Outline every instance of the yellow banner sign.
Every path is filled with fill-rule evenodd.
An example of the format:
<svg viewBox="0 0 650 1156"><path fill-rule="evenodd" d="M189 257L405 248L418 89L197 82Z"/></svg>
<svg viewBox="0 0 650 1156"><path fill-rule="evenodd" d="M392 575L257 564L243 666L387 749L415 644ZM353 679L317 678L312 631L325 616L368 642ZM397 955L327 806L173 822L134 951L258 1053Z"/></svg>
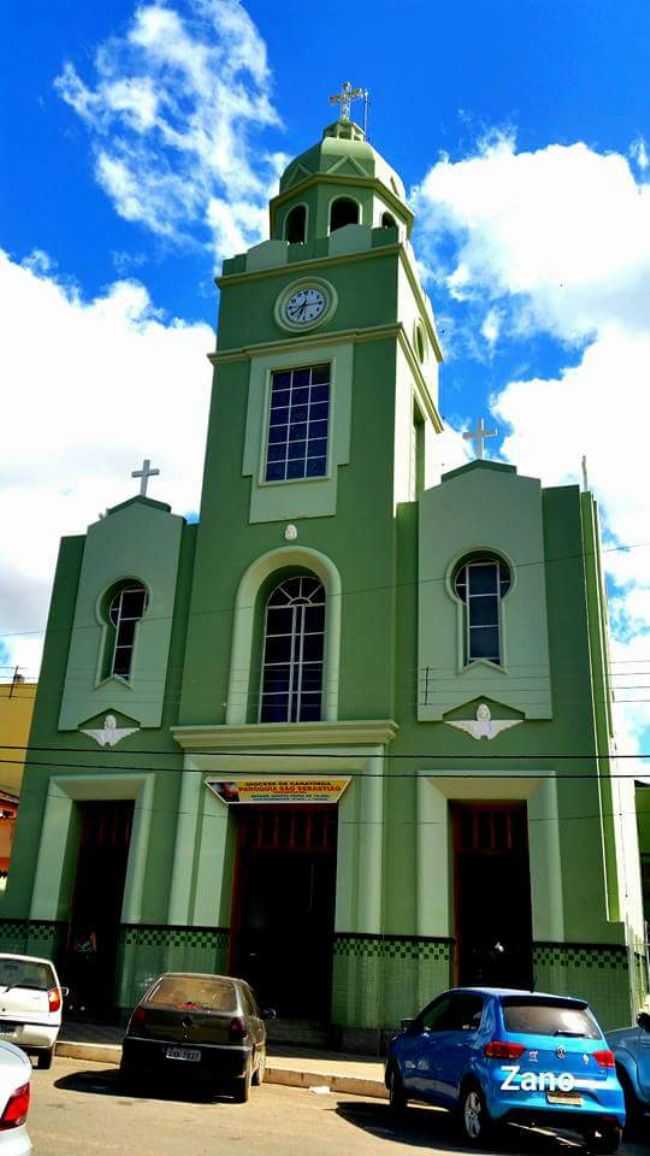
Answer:
<svg viewBox="0 0 650 1156"><path fill-rule="evenodd" d="M349 777L340 778L319 777L315 775L275 778L262 778L248 777L239 779L209 778L205 780L207 787L225 804L260 804L303 803L310 804L337 803L350 781Z"/></svg>

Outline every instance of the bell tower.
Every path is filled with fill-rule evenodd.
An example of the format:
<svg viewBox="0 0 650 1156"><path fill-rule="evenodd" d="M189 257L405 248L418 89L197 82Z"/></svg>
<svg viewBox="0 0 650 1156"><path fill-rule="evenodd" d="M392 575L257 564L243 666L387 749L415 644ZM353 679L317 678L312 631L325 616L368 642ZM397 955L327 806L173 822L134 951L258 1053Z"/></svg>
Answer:
<svg viewBox="0 0 650 1156"><path fill-rule="evenodd" d="M217 682L229 644L230 613L241 576L257 557L290 539L322 553L339 569L342 585L342 654L372 651L373 678L341 675L337 708L343 717L391 717L397 505L415 499L435 475L435 437L442 427L437 408L438 366L442 357L431 306L420 283L410 243L413 218L401 179L366 139L363 129L348 116L343 102L341 118L326 127L321 140L293 160L281 176L278 193L270 202L270 239L225 262L218 283L221 293L213 388L188 645ZM183 699L188 721L207 714L188 687ZM254 705L249 700L236 717L253 721ZM215 604L223 608L212 620L209 610ZM206 615L194 625L192 612ZM384 623L379 639L373 623ZM229 702L226 687L218 702Z"/></svg>

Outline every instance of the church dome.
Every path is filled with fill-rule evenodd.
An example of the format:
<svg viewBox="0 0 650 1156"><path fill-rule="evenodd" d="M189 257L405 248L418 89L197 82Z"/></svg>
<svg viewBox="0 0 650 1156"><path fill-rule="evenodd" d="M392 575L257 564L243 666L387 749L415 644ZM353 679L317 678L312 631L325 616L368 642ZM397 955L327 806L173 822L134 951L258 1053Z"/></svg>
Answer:
<svg viewBox="0 0 650 1156"><path fill-rule="evenodd" d="M280 178L280 195L303 181L317 175L336 175L380 181L393 195L406 204L405 186L398 174L368 142L361 127L351 120L339 120L325 127L322 140L291 161Z"/></svg>

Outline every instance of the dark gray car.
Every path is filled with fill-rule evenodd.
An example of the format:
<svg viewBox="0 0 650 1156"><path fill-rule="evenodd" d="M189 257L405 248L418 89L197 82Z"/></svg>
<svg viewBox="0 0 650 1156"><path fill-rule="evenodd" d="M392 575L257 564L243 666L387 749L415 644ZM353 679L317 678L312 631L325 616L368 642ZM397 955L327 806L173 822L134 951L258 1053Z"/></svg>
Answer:
<svg viewBox="0 0 650 1156"><path fill-rule="evenodd" d="M266 1060L266 1032L264 1020L274 1015L272 1011L260 1012L250 986L241 979L217 975L179 972L163 974L151 985L133 1012L123 1042L121 1072L124 1077L169 1076L177 1079L179 1075L210 1081L218 1088L230 1091L239 1103L248 1100L251 1083L262 1084Z"/></svg>

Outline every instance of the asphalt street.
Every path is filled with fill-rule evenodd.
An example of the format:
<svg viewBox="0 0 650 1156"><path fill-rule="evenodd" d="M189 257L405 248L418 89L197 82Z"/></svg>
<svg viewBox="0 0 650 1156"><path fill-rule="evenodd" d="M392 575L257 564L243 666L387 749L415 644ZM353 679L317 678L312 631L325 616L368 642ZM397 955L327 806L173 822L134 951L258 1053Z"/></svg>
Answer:
<svg viewBox="0 0 650 1156"><path fill-rule="evenodd" d="M423 1149L444 1156L466 1152L446 1113L410 1106L403 1121L396 1125L385 1102L338 1094L323 1094L271 1084L252 1089L249 1104L237 1105L225 1098L215 1100L177 1088L161 1092L149 1089L135 1094L120 1087L117 1069L90 1062L58 1058L49 1072L34 1072L32 1106L28 1123L36 1156L100 1156L127 1153L137 1156L228 1156L238 1150L245 1156L376 1156L414 1156L414 1150ZM512 1128L498 1151L511 1156L579 1155L582 1146ZM650 1156L650 1125L647 1144L624 1145L625 1156Z"/></svg>

